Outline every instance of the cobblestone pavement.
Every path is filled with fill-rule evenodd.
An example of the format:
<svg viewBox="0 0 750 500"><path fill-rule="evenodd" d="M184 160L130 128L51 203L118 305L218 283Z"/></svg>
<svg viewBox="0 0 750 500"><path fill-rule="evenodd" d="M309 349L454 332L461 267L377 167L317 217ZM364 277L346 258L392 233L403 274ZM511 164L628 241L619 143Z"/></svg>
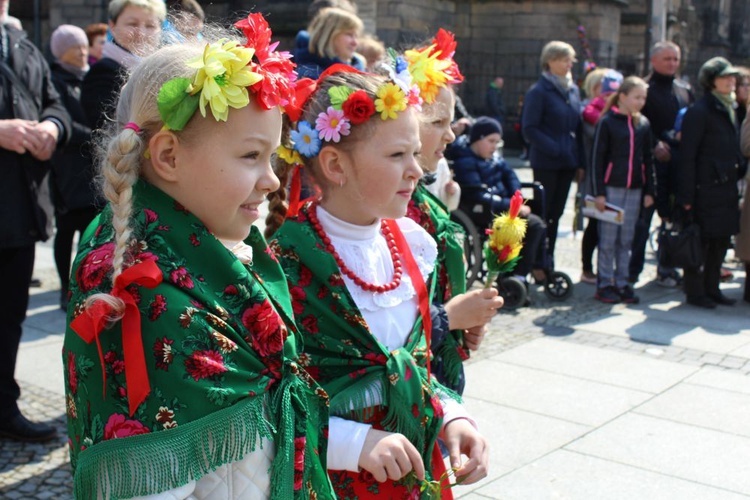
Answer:
<svg viewBox="0 0 750 500"><path fill-rule="evenodd" d="M472 363L544 336L553 336L565 341L693 365L710 365L750 375L750 359L669 345L659 345L636 341L620 335L575 330L569 326L608 317L626 306L601 304L593 299L594 286L579 283L575 273L573 295L563 301L552 301L545 296L541 287L531 287L531 306L513 311L503 311L493 319L489 333L481 349L467 362ZM0 439L0 499L64 499L73 498L66 442L64 399L60 395L21 381L23 395L19 403L25 414L57 426L59 436L55 441L45 444L24 444ZM648 260L637 290L643 300L682 300L680 291L660 288L647 281L656 274L652 255L647 254ZM580 239L561 234L557 246L555 257L558 269L579 270ZM54 289L54 270L41 271L44 282ZM737 264L729 264L738 279L744 275L744 270Z"/></svg>

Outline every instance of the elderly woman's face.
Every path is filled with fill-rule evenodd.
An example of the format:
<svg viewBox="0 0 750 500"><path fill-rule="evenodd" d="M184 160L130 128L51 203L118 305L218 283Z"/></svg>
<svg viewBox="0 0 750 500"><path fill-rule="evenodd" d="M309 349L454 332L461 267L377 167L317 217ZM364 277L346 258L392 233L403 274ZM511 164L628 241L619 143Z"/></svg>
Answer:
<svg viewBox="0 0 750 500"><path fill-rule="evenodd" d="M714 88L716 92L727 95L735 91L736 85L736 79L735 75L729 75L725 76L719 76L714 79Z"/></svg>
<svg viewBox="0 0 750 500"><path fill-rule="evenodd" d="M557 76L566 76L572 69L573 65L575 62L575 56L563 56L565 57L550 60L548 63L551 73Z"/></svg>
<svg viewBox="0 0 750 500"><path fill-rule="evenodd" d="M114 22L110 21L109 24L112 35L116 42L124 48L133 53L140 56L145 56L154 48L158 45L161 28L161 24L159 19L153 12L142 7L131 5L127 5Z"/></svg>

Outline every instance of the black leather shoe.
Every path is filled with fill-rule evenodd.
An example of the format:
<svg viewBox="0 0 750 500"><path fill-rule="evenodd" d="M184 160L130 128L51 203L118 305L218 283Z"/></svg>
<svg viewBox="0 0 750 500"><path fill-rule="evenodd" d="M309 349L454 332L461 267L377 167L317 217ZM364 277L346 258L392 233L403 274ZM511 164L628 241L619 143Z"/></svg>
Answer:
<svg viewBox="0 0 750 500"><path fill-rule="evenodd" d="M29 442L38 442L49 441L57 436L57 432L54 427L44 424L32 422L20 414L0 420L0 437Z"/></svg>
<svg viewBox="0 0 750 500"><path fill-rule="evenodd" d="M708 309L712 309L716 308L717 304L707 296L699 296L697 297L691 297L687 298L687 303L695 306L704 308Z"/></svg>
<svg viewBox="0 0 750 500"><path fill-rule="evenodd" d="M709 298L718 304L730 306L736 304L736 299L733 299L726 296L720 293L717 295L709 295Z"/></svg>

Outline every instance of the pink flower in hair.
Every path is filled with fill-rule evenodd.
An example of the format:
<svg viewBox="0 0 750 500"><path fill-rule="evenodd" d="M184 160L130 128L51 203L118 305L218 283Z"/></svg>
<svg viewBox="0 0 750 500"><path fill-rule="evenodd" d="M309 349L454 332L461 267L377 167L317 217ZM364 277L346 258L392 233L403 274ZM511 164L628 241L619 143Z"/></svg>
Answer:
<svg viewBox="0 0 750 500"><path fill-rule="evenodd" d="M351 127L349 120L345 118L343 110L336 110L330 105L327 110L319 114L316 120L316 129L319 133L319 138L326 141L338 143L342 136L349 135Z"/></svg>

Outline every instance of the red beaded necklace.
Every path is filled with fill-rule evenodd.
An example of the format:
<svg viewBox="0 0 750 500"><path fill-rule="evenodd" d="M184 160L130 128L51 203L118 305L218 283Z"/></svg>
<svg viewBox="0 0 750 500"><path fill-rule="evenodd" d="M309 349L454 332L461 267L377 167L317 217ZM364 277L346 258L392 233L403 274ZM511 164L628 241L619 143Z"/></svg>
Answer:
<svg viewBox="0 0 750 500"><path fill-rule="evenodd" d="M344 262L333 246L330 239L322 227L317 216L317 204L311 204L308 215L312 226L324 244L327 252L332 255L338 266L344 274L348 277L359 287L367 291L378 293L382 293L393 290L400 285L402 276L402 265L397 245L391 230L383 219L381 222L381 231L386 240L391 256L394 270L393 279L390 283L379 285L366 282L356 275Z"/></svg>

